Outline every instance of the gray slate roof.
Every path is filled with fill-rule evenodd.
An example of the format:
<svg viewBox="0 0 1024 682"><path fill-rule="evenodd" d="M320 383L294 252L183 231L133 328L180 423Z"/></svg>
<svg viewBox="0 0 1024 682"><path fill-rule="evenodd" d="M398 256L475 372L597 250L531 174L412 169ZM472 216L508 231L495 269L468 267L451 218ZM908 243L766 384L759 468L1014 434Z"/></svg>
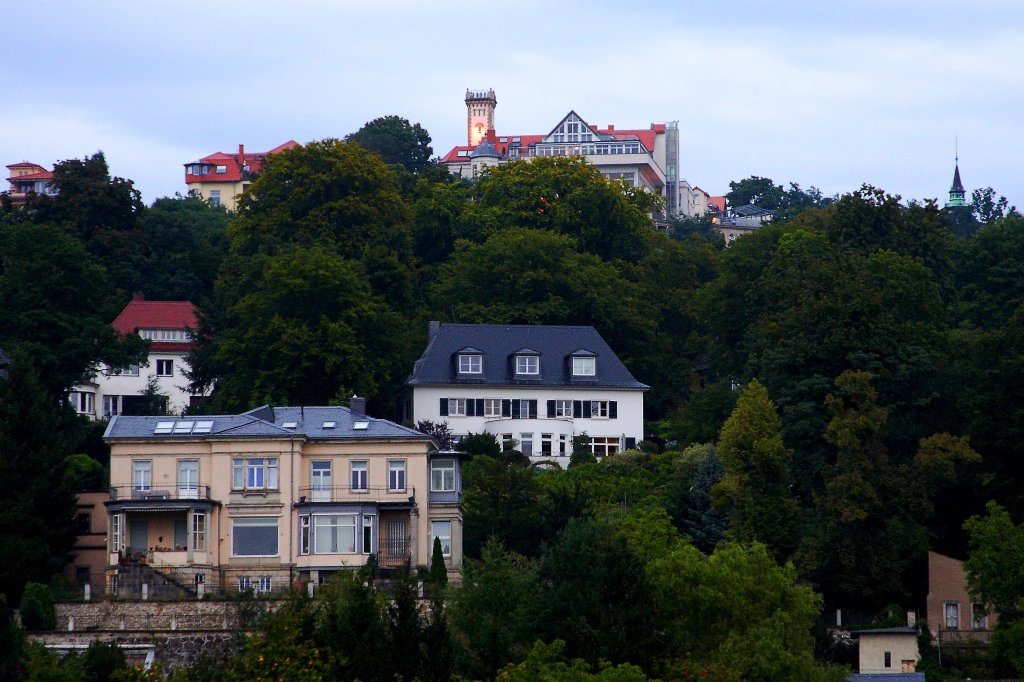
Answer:
<svg viewBox="0 0 1024 682"><path fill-rule="evenodd" d="M426 435L390 421L353 413L347 407L279 407L263 406L239 415L215 415L180 417L156 416L115 416L110 422L104 435L105 440L150 438L155 439L195 439L235 437L246 438L286 438L298 436L313 440L380 439L428 439ZM213 421L209 433L186 433L154 434L158 422L196 422ZM366 422L366 429L354 429L355 422ZM284 428L283 423L296 422L295 428ZM335 421L334 428L325 428L324 423Z"/></svg>
<svg viewBox="0 0 1024 682"><path fill-rule="evenodd" d="M407 386L438 385L536 385L554 387L572 386L645 390L648 386L637 381L595 329L590 326L493 325L483 324L440 324L407 380ZM540 374L534 378L517 378L514 373L514 354L526 348L540 355ZM479 375L459 375L457 354L467 348L480 349L483 359L483 372ZM571 355L596 355L596 376L583 378L571 376Z"/></svg>

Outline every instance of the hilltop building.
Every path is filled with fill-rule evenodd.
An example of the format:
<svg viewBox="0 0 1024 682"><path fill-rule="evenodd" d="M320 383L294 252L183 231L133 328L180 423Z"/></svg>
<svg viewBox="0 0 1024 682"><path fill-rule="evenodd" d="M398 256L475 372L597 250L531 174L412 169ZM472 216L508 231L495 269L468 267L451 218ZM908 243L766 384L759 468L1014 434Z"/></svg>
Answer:
<svg viewBox="0 0 1024 682"><path fill-rule="evenodd" d="M299 145L294 140L290 140L266 152L246 152L243 144L239 145L237 153L233 154L218 152L208 155L196 161L185 164L185 182L189 192L196 194L213 205L222 205L232 212L238 208L238 199L259 173L265 157Z"/></svg>
<svg viewBox="0 0 1024 682"><path fill-rule="evenodd" d="M958 165L958 155L955 160L955 169L952 184L948 195L948 199L945 205L945 208L963 207L967 205L965 197L965 190L961 181Z"/></svg>
<svg viewBox="0 0 1024 682"><path fill-rule="evenodd" d="M51 195L56 194L56 190L51 187L51 183L54 173L37 164L24 161L20 163L10 164L6 166L9 170L8 182L10 186L8 193L13 205L17 206L22 205L26 202L30 194L45 195Z"/></svg>
<svg viewBox="0 0 1024 682"><path fill-rule="evenodd" d="M706 194L690 185L679 173L679 131L677 122L653 123L647 129L617 129L613 124L603 128L587 123L576 111L570 111L546 134L499 135L495 130L495 112L497 101L494 90L467 91L465 101L467 108L467 140L465 145L458 145L442 156L441 161L453 175L471 179L479 176L486 168L512 161L554 156L582 156L590 163L598 167L605 178L623 181L632 186L642 187L666 198L666 215L700 215L706 208Z"/></svg>
<svg viewBox="0 0 1024 682"><path fill-rule="evenodd" d="M590 450L597 458L635 447L643 438L643 398L648 386L637 381L593 327L479 324L446 324L430 322L428 345L406 382L408 393L404 418L414 421L446 422L457 439L470 433L492 433L505 447L517 449L534 461L568 467L574 437L585 435Z"/></svg>

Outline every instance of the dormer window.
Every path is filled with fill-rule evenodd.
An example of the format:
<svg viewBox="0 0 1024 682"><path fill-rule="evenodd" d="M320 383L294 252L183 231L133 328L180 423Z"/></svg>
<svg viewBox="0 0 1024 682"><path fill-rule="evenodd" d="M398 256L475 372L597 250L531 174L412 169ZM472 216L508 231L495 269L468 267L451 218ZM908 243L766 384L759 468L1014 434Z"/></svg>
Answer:
<svg viewBox="0 0 1024 682"><path fill-rule="evenodd" d="M225 165L219 165L217 166L216 167L216 174L226 174L227 172L227 166Z"/></svg>
<svg viewBox="0 0 1024 682"><path fill-rule="evenodd" d="M592 356L576 356L572 358L572 375L575 377L592 377L596 375L596 358Z"/></svg>
<svg viewBox="0 0 1024 682"><path fill-rule="evenodd" d="M482 355L478 354L460 354L458 357L459 374L482 374Z"/></svg>
<svg viewBox="0 0 1024 682"><path fill-rule="evenodd" d="M540 358L536 355L518 355L516 358L516 375L539 375L539 366Z"/></svg>

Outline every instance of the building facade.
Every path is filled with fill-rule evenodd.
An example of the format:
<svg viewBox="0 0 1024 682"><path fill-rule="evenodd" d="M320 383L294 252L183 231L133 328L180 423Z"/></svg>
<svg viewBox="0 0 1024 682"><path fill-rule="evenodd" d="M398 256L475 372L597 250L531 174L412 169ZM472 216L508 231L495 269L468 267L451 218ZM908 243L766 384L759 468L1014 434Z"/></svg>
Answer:
<svg viewBox="0 0 1024 682"><path fill-rule="evenodd" d="M23 205L31 194L44 195L54 195L57 191L50 186L54 173L37 164L28 162L22 162L7 165L9 172L8 182L10 186L8 190L8 195L13 205L17 206Z"/></svg>
<svg viewBox="0 0 1024 682"><path fill-rule="evenodd" d="M967 589L967 580L962 561L929 550L928 557L928 591L926 605L928 626L934 638L941 637L943 645L955 642L987 642L998 616L977 599L971 597Z"/></svg>
<svg viewBox="0 0 1024 682"><path fill-rule="evenodd" d="M438 453L429 436L365 414L362 399L354 398L350 407L263 407L238 415L216 415L174 419L162 417L114 417L104 435L111 448L111 489L108 503L108 586L116 592L121 571L140 562L181 584L197 590L231 590L277 591L301 583L317 584L336 572L364 566L373 556L378 567L404 569L430 564L433 539L438 537L452 578L457 578L462 556L461 470L457 453Z"/></svg>
<svg viewBox="0 0 1024 682"><path fill-rule="evenodd" d="M457 438L472 433L491 433L506 447L517 449L534 461L568 466L574 437L585 435L591 451L599 457L634 448L643 438L643 396L648 387L637 381L593 327L559 326L443 324L431 322L428 345L408 379L405 418L414 421L446 422Z"/></svg>
<svg viewBox="0 0 1024 682"><path fill-rule="evenodd" d="M187 408L197 406L207 394L195 394L189 387L187 356L194 346L191 335L197 324L195 305L186 301L146 301L138 292L112 323L114 328L121 335L137 334L151 342L147 363L119 370L102 367L98 369L89 381L77 384L68 397L76 412L92 419L108 419L116 415L152 411L153 407L148 402L154 399L146 395L151 385L164 400L166 412L179 415Z"/></svg>
<svg viewBox="0 0 1024 682"><path fill-rule="evenodd" d="M189 193L197 195L213 205L221 205L232 211L237 210L239 198L259 173L265 157L299 145L294 140L290 140L266 152L246 152L243 145L239 145L237 153L233 154L217 152L185 165L185 182Z"/></svg>
<svg viewBox="0 0 1024 682"><path fill-rule="evenodd" d="M466 91L467 119L467 144L454 147L440 159L453 175L469 179L477 177L489 167L513 161L550 156L582 156L610 180L621 180L632 186L644 188L665 198L667 215L697 215L703 203L693 187L680 175L678 122L654 123L647 129L616 129L613 124L603 128L587 123L576 111L570 111L546 134L498 135L495 131L494 116L497 100L493 90Z"/></svg>

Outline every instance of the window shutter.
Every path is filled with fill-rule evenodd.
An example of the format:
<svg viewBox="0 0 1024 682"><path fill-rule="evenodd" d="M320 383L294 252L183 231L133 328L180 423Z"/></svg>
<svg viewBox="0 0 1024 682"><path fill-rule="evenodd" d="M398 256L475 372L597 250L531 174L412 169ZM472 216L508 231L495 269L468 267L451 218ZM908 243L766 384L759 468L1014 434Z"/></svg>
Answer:
<svg viewBox="0 0 1024 682"><path fill-rule="evenodd" d="M519 400L513 400L511 404L511 416L514 420L520 418L520 406L521 404Z"/></svg>
<svg viewBox="0 0 1024 682"><path fill-rule="evenodd" d="M537 419L537 414L538 402L537 400L529 400L529 418L533 419Z"/></svg>
<svg viewBox="0 0 1024 682"><path fill-rule="evenodd" d="M583 401L582 408L583 406L583 418L591 418L592 414L592 401Z"/></svg>
<svg viewBox="0 0 1024 682"><path fill-rule="evenodd" d="M440 398L440 405L439 412L440 416L448 416L448 398Z"/></svg>
<svg viewBox="0 0 1024 682"><path fill-rule="evenodd" d="M609 418L613 419L617 418L617 401L609 401Z"/></svg>
<svg viewBox="0 0 1024 682"><path fill-rule="evenodd" d="M573 418L582 418L582 405L581 401L573 401Z"/></svg>
<svg viewBox="0 0 1024 682"><path fill-rule="evenodd" d="M484 403L484 399L475 399L476 407L476 416L485 416Z"/></svg>
<svg viewBox="0 0 1024 682"><path fill-rule="evenodd" d="M511 400L507 399L503 399L501 402L502 408L502 417L511 417Z"/></svg>
<svg viewBox="0 0 1024 682"><path fill-rule="evenodd" d="M474 399L467 399L466 404L466 416L476 416L476 404Z"/></svg>
<svg viewBox="0 0 1024 682"><path fill-rule="evenodd" d="M555 417L555 400L547 400L547 418L551 418Z"/></svg>

